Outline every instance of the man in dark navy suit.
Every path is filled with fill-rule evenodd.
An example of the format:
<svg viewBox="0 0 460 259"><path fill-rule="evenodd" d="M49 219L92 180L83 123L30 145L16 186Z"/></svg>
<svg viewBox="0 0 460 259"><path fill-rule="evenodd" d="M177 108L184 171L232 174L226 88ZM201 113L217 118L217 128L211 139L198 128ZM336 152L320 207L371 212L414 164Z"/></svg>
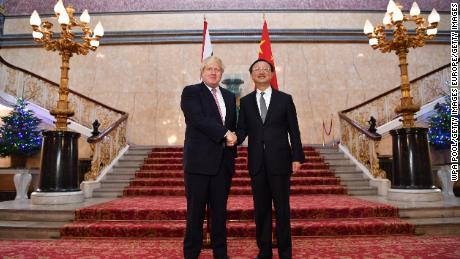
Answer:
<svg viewBox="0 0 460 259"><path fill-rule="evenodd" d="M304 156L296 112L292 97L287 94L271 88L270 83L274 70L274 66L266 60L258 59L250 67L251 77L255 84L256 90L242 98L240 102L240 110L237 129L238 143L243 142L248 135L248 168L251 180L255 212L256 236L259 253L257 258L272 258L272 200L275 208L276 224L276 233L278 244L278 253L280 258L292 258L292 248L290 222L290 174L299 170L302 162L304 162Z"/></svg>
<svg viewBox="0 0 460 259"><path fill-rule="evenodd" d="M228 258L226 229L227 201L235 166L236 147L226 145L237 141L234 133L236 126L236 104L235 95L229 91L219 86L224 69L222 61L214 55L203 60L201 67L201 73L202 83L186 86L183 90L181 98L181 108L184 114L186 125L183 160L185 187L187 202L187 222L183 250L185 258L198 258L201 251L203 239L203 227L206 203L208 204L211 217L211 242L214 258Z"/></svg>

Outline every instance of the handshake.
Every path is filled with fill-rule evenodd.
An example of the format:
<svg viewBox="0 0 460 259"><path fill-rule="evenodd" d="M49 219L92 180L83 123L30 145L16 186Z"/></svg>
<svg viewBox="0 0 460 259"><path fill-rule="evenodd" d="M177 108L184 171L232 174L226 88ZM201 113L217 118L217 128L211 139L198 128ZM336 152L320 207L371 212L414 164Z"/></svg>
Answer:
<svg viewBox="0 0 460 259"><path fill-rule="evenodd" d="M237 137L235 133L236 132L229 131L228 132L225 137L226 139L226 146L233 147L237 142Z"/></svg>

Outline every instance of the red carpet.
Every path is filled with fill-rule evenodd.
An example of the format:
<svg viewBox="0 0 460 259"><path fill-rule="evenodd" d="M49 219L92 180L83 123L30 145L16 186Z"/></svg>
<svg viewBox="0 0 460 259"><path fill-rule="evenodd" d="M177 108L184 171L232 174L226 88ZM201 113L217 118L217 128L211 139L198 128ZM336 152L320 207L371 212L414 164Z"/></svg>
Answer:
<svg viewBox="0 0 460 259"><path fill-rule="evenodd" d="M140 171L136 173L135 178L124 191L124 196L155 196L162 195L175 196L185 196L183 180L182 153L183 148L177 147L165 148L155 148L149 156L145 160ZM293 176L291 194L346 194L346 189L340 183L339 179L335 177L322 157L311 147L305 147L304 152L306 156L307 162L302 165L301 171ZM247 147L240 147L238 150L238 157L236 160L236 173L232 184L231 195L252 195L247 169Z"/></svg>
<svg viewBox="0 0 460 259"><path fill-rule="evenodd" d="M428 258L439 259L460 258L460 237L445 237L389 236L380 236L376 237L352 237L330 238L293 238L293 258L300 259L308 259L327 258L331 259L358 258L390 258L394 259L405 258ZM182 239L64 239L60 240L0 240L0 258L20 258L24 259L41 258L65 259L70 258L84 258L99 259L130 258L174 259L182 258ZM257 254L257 248L254 239L229 239L228 255L233 259L253 259ZM204 249L199 259L212 259L212 250ZM274 258L278 258L274 248Z"/></svg>
<svg viewBox="0 0 460 259"><path fill-rule="evenodd" d="M186 207L183 178L180 161L181 148L156 148L147 158L143 168L159 166L165 167L160 170L152 169L141 169L130 183L129 187L125 188L123 198L106 203L79 209L76 213L76 221L65 226L61 231L61 237L182 237L185 229ZM412 234L415 227L399 219L397 209L391 206L369 202L345 195L346 189L328 168L319 154L310 147L305 147L305 151L311 160L316 160L303 165L305 169L292 177L291 200L292 236L324 236ZM240 169L236 174L233 180L228 207L228 237L255 237L255 225L253 219L253 204L248 174L246 170ZM238 164L241 168L245 167L245 148L239 148ZM163 154L160 159L158 154Z"/></svg>
<svg viewBox="0 0 460 259"><path fill-rule="evenodd" d="M76 222L66 225L60 233L64 237L180 237L184 234L186 211L185 197L167 197L156 196L152 197L129 197L77 210ZM373 203L343 195L320 195L302 196L292 195L291 201L292 235L297 236L371 235L382 234L405 234L414 232L413 226L399 219L397 209L391 206ZM254 236L255 227L253 221L253 205L251 196L234 196L229 198L228 211L228 217L230 221L228 225L229 236L236 237L250 237Z"/></svg>

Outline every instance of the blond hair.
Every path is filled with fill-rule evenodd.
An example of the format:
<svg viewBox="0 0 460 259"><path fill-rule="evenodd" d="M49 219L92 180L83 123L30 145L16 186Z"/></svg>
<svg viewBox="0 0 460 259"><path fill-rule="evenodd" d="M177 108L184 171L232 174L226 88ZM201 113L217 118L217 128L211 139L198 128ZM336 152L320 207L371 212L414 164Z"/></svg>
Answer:
<svg viewBox="0 0 460 259"><path fill-rule="evenodd" d="M200 72L203 73L203 70L208 66L211 64L215 64L220 68L223 73L224 71L224 67L223 63L221 59L215 56L211 56L206 58L202 61L200 68Z"/></svg>

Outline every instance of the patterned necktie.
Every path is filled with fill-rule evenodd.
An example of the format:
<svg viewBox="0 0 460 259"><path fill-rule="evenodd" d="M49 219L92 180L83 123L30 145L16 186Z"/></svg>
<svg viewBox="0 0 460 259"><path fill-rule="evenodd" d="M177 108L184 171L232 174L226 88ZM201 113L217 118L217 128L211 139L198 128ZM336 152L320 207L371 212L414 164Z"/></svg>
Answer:
<svg viewBox="0 0 460 259"><path fill-rule="evenodd" d="M261 92L260 95L261 95L260 98L260 111L262 120L264 123L266 118L267 112L267 108L265 100L263 97L265 93L263 92Z"/></svg>
<svg viewBox="0 0 460 259"><path fill-rule="evenodd" d="M222 121L224 125L224 121L221 110L218 99L217 95L217 91L216 88L212 88L211 91L213 95L215 101L218 108L219 113Z"/></svg>

